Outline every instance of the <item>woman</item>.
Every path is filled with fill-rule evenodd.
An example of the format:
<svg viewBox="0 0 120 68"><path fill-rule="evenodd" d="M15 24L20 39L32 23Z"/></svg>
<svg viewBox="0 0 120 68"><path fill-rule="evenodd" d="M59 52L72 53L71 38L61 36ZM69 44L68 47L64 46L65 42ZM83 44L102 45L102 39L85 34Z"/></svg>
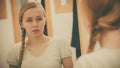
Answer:
<svg viewBox="0 0 120 68"><path fill-rule="evenodd" d="M71 52L69 48L69 45L65 39L59 38L55 38L49 37L44 35L43 31L44 31L45 22L46 18L45 12L43 8L40 4L32 2L29 2L22 6L22 7L19 14L19 22L21 27L22 33L22 43L20 44L16 44L16 45L9 53L7 59L8 65L9 63L9 68L41 68L62 68L62 63L64 68L73 68L72 65ZM26 42L25 40L25 36L27 32L28 38Z"/></svg>
<svg viewBox="0 0 120 68"><path fill-rule="evenodd" d="M120 0L81 0L80 3L81 1L80 5L81 7L81 11L80 11L83 18L85 22L85 26L87 29L90 35L90 41L88 50L88 54L86 54L80 57L79 58L76 63L75 66L75 68L120 68ZM98 50L94 51L95 46L96 42L97 40L100 44L101 48Z"/></svg>

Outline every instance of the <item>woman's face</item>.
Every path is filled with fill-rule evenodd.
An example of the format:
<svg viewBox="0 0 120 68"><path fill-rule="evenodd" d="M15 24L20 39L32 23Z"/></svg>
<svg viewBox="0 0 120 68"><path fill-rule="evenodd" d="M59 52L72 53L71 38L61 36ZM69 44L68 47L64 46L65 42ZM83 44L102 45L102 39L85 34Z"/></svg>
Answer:
<svg viewBox="0 0 120 68"><path fill-rule="evenodd" d="M27 32L28 36L35 37L37 37L43 35L43 32L45 23L45 19L43 11L38 7L34 7L36 8L31 8L25 11L24 15L23 16L22 27L25 28L26 32Z"/></svg>

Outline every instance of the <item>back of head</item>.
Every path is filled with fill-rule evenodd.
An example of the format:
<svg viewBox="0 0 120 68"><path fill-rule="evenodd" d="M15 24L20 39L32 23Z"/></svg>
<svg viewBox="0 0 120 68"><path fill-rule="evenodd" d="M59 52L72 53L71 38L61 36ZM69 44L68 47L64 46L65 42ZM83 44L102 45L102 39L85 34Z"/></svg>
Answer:
<svg viewBox="0 0 120 68"><path fill-rule="evenodd" d="M90 19L89 22L91 31L91 35L89 48L88 52L92 52L94 49L94 45L95 45L98 33L99 33L105 30L112 30L120 28L120 0L83 0L82 3L83 1L83 6L85 7L84 11L86 12L84 13L88 13Z"/></svg>

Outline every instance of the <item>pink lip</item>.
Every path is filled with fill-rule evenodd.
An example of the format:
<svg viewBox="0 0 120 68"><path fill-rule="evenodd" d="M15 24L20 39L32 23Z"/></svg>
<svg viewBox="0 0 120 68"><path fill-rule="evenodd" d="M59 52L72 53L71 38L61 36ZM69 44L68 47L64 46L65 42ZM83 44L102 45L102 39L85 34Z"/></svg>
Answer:
<svg viewBox="0 0 120 68"><path fill-rule="evenodd" d="M34 29L36 30L32 30L32 32L38 32L40 30Z"/></svg>

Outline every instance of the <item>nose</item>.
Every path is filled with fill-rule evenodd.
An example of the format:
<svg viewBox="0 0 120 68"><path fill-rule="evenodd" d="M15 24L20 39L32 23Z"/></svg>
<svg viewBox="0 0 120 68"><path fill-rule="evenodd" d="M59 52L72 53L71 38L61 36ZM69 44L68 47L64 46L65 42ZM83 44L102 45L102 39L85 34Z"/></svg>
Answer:
<svg viewBox="0 0 120 68"><path fill-rule="evenodd" d="M35 20L33 23L34 28L35 27L39 26L38 25L38 24Z"/></svg>

